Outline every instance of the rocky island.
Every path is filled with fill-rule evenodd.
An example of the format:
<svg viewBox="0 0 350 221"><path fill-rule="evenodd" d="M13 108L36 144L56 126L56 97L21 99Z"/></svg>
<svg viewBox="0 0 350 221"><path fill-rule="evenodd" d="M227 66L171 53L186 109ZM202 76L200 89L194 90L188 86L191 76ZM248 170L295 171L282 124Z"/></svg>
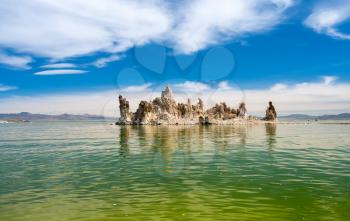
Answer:
<svg viewBox="0 0 350 221"><path fill-rule="evenodd" d="M271 121L275 121L277 116L276 111L271 102L269 102L269 106L266 111L266 117L260 120L256 117L248 115L245 103L243 101L237 109L229 107L225 102L218 103L214 106L206 110L205 111L203 102L199 97L197 103L193 104L189 98L186 103L177 103L173 97L170 86L166 86L162 92L160 97L155 98L153 101L141 101L135 113L130 111L129 102L121 95L119 95L119 103L120 117L118 122L115 123L118 125L189 125L199 124L204 125L215 124L219 125L224 124L236 124L253 123Z"/></svg>

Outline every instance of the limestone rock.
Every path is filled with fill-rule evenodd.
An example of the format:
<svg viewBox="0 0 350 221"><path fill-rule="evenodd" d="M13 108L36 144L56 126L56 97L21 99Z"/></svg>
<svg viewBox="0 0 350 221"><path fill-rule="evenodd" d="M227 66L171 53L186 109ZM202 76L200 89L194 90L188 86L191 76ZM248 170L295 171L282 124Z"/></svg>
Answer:
<svg viewBox="0 0 350 221"><path fill-rule="evenodd" d="M243 101L242 104L241 102L237 111L237 116L240 117L246 117L247 115L247 110L245 106L245 104Z"/></svg>
<svg viewBox="0 0 350 221"><path fill-rule="evenodd" d="M129 102L124 98L120 95L119 96L119 103L120 117L120 121L126 123L131 122L132 116L132 114L129 109Z"/></svg>
<svg viewBox="0 0 350 221"><path fill-rule="evenodd" d="M173 99L172 92L169 86L166 86L165 90L161 92L161 106L162 110L168 114L170 116L174 116L174 117L178 115L178 110L177 106L178 106L175 100Z"/></svg>
<svg viewBox="0 0 350 221"><path fill-rule="evenodd" d="M155 106L151 103L146 101L141 101L137 110L134 115L133 122L135 124L148 124L157 120L158 118L155 110Z"/></svg>
<svg viewBox="0 0 350 221"><path fill-rule="evenodd" d="M211 123L208 116L205 117L201 116L199 118L199 124L204 125L210 125Z"/></svg>
<svg viewBox="0 0 350 221"><path fill-rule="evenodd" d="M120 120L116 123L121 125L128 124L152 124L156 125L161 124L221 124L223 121L228 122L234 122L234 119L238 117L247 117L247 110L244 103L241 103L238 109L229 107L225 102L219 103L205 111L203 101L199 98L197 103L193 104L189 98L186 103L177 103L173 97L171 89L168 85L161 93L161 97L157 97L151 101L141 101L135 113L130 112L129 107L129 102L120 95L119 98Z"/></svg>
<svg viewBox="0 0 350 221"><path fill-rule="evenodd" d="M198 118L198 117L203 115L204 113L204 107L203 102L199 97L198 99L198 103L194 105L192 105L192 112L193 118L199 119Z"/></svg>
<svg viewBox="0 0 350 221"><path fill-rule="evenodd" d="M221 102L223 103L217 104L213 107L207 110L206 113L209 117L216 119L221 119L223 120L232 119L236 117L236 113L237 114L235 109L231 109L230 106L229 108L225 102Z"/></svg>
<svg viewBox="0 0 350 221"><path fill-rule="evenodd" d="M273 121L277 119L277 113L274 106L273 105L271 101L270 100L269 105L266 111L265 117L262 119L268 121Z"/></svg>

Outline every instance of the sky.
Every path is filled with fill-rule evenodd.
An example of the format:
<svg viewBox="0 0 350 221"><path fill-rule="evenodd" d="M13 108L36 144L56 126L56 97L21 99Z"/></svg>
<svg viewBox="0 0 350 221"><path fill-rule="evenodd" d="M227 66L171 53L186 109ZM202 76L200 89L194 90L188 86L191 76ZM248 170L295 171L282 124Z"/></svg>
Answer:
<svg viewBox="0 0 350 221"><path fill-rule="evenodd" d="M170 85L177 99L184 102L189 96L194 102L199 96L207 106L223 101L234 107L243 100L251 114L263 115L268 101L272 100L281 115L294 113L321 114L350 112L350 0L234 0L171 0L59 0L0 0L0 113L27 112L53 114L69 113L119 116L117 97L120 93L130 101L134 112L140 100L149 100L159 95L165 85Z"/></svg>

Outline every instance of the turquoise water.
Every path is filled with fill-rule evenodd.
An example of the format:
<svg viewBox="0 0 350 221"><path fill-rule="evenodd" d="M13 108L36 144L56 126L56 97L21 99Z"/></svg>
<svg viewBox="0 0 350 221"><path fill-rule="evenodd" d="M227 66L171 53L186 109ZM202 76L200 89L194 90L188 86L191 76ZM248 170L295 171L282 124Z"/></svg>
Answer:
<svg viewBox="0 0 350 221"><path fill-rule="evenodd" d="M193 126L175 126L169 127L159 126L123 127L111 126L104 122L44 122L25 124L0 124L0 221L23 220L27 221L56 220L305 220L350 220L350 125L327 125L315 124L239 126L211 126L207 127Z"/></svg>

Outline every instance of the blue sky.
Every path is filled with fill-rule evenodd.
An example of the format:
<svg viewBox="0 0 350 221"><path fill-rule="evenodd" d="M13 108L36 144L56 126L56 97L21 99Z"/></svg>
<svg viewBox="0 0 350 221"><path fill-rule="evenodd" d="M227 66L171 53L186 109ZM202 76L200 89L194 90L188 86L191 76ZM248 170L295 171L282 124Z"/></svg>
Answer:
<svg viewBox="0 0 350 221"><path fill-rule="evenodd" d="M275 101L283 113L337 113L350 111L350 76L350 1L300 1L288 0L214 1L206 0L184 1L138 1L83 1L13 0L0 0L0 99L1 105L0 112L12 112L25 111L49 113L88 113L113 115L113 100L117 94L122 93L130 98L137 106L137 100L150 96L165 84L172 84L175 92L199 96L222 93L217 97L206 100L221 99L233 105L244 99L254 114L263 111L266 102L271 99Z"/></svg>

